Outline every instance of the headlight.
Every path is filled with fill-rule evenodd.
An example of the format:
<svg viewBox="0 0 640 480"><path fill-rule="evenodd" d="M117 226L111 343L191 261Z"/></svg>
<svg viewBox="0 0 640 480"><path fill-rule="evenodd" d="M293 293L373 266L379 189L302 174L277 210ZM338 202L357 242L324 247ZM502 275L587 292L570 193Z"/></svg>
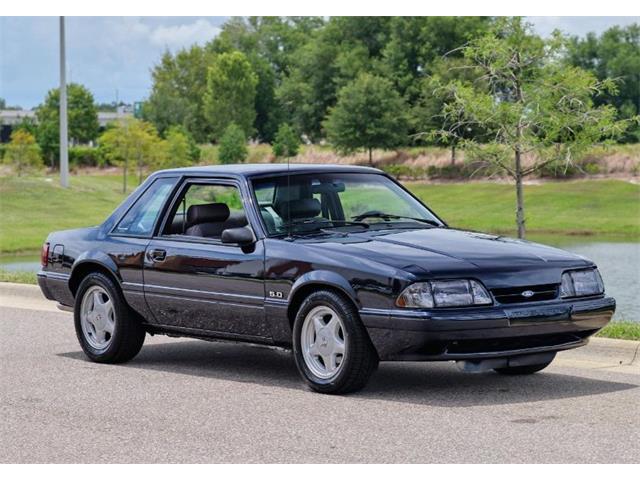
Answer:
<svg viewBox="0 0 640 480"><path fill-rule="evenodd" d="M565 272L562 276L560 291L560 296L563 298L583 296L596 295L604 293L604 286L601 277L597 268L592 269L578 270Z"/></svg>
<svg viewBox="0 0 640 480"><path fill-rule="evenodd" d="M492 303L491 297L485 288L478 282L474 280L450 280L446 281L436 281L415 283L407 287L401 294L396 301L396 305L400 307L413 308L456 307L460 306L483 305L487 305Z"/></svg>

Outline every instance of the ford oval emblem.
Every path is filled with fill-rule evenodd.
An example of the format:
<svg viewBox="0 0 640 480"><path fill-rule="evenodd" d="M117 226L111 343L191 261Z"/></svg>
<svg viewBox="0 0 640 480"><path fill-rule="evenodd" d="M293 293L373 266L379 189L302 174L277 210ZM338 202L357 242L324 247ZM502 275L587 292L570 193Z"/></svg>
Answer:
<svg viewBox="0 0 640 480"><path fill-rule="evenodd" d="M523 297L528 298L532 297L534 294L534 292L530 290L526 290L521 293L521 294Z"/></svg>

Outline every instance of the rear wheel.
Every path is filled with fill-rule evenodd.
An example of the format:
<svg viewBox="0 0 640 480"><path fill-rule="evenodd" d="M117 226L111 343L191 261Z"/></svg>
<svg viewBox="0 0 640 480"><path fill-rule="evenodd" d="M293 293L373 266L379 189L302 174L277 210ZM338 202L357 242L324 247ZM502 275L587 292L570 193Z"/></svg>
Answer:
<svg viewBox="0 0 640 480"><path fill-rule="evenodd" d="M378 357L352 303L337 293L327 290L320 290L307 297L300 307L295 320L293 338L295 361L301 375L305 381L313 390L323 393L349 393L363 388L378 365Z"/></svg>
<svg viewBox="0 0 640 480"><path fill-rule="evenodd" d="M553 362L553 358L547 362L538 364L517 366L507 367L498 368L494 369L497 373L505 375L527 375L535 373L540 371L544 369L549 366Z"/></svg>
<svg viewBox="0 0 640 480"><path fill-rule="evenodd" d="M145 332L143 327L136 316L127 305L120 291L111 279L104 274L95 272L86 276L81 283L76 294L74 316L76 333L80 344L84 352L92 361L102 363L121 363L130 360L140 351L145 339Z"/></svg>

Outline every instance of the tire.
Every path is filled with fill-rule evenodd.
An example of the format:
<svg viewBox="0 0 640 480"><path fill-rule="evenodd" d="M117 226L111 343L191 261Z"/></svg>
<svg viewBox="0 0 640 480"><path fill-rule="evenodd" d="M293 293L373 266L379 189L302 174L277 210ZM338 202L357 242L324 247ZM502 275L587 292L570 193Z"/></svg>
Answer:
<svg viewBox="0 0 640 480"><path fill-rule="evenodd" d="M114 364L127 362L137 355L142 347L145 337L145 331L137 316L126 303L120 290L111 279L102 273L95 272L87 275L82 281L76 294L74 310L74 319L76 334L81 347L84 352L91 361L102 363L110 363Z"/></svg>
<svg viewBox="0 0 640 480"><path fill-rule="evenodd" d="M553 358L547 362L538 364L518 366L498 368L494 369L494 371L500 374L507 375L528 375L533 374L542 370L549 366L552 362Z"/></svg>
<svg viewBox="0 0 640 480"><path fill-rule="evenodd" d="M301 305L296 315L293 331L293 346L295 362L301 377L311 389L321 393L332 394L345 394L362 389L378 366L378 356L353 304L343 296L330 290L319 290L308 296ZM340 324L336 330L334 321ZM325 364L324 358L331 358ZM314 318L323 323L317 324ZM327 331L333 332L325 337ZM341 350L345 353L334 353ZM335 371L330 371L335 365Z"/></svg>

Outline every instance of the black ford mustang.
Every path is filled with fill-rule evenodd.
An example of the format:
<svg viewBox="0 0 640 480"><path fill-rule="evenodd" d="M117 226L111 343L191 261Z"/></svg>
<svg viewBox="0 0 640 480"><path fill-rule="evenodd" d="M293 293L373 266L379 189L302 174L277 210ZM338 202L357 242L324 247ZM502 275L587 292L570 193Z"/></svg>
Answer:
<svg viewBox="0 0 640 480"><path fill-rule="evenodd" d="M95 362L115 363L130 360L141 350L146 333L246 342L292 348L299 373L314 390L330 393L354 391L364 386L380 360L457 360L468 370L493 370L506 374L530 374L548 366L558 351L581 346L611 319L616 301L604 296L604 287L596 266L584 258L538 244L449 228L440 218L395 181L378 170L360 167L305 165L238 165L167 170L153 174L98 227L51 233L44 244L38 282L46 297L60 303L62 308L74 307L76 335L85 354Z"/></svg>

